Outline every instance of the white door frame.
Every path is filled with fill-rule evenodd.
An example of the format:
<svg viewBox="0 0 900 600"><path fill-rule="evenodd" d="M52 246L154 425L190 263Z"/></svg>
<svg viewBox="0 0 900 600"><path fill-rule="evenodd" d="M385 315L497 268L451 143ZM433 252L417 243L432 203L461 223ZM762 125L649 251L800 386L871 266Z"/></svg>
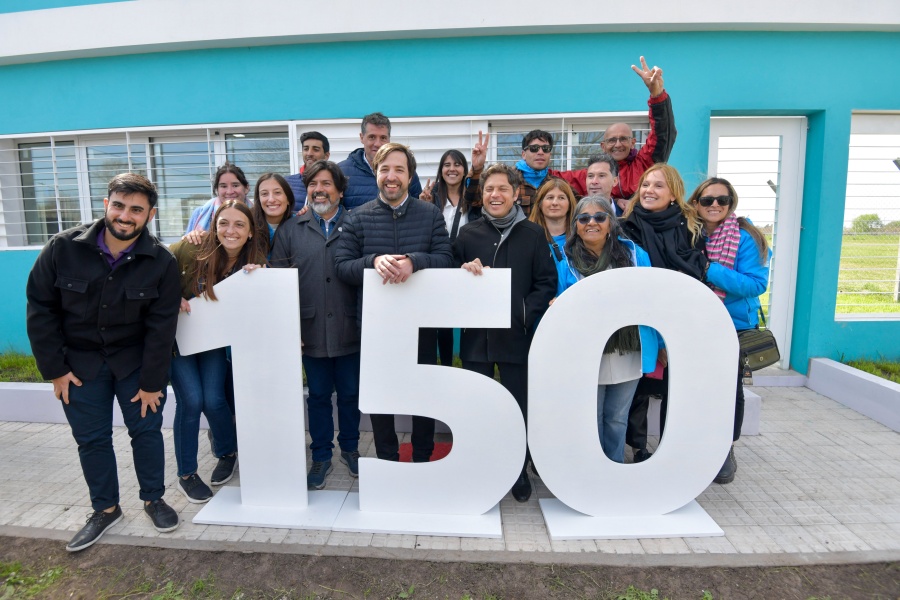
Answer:
<svg viewBox="0 0 900 600"><path fill-rule="evenodd" d="M776 337L782 357L778 366L783 369L790 369L791 338L794 312L803 198L803 188L807 123L806 117L711 117L708 168L709 177L717 176L718 137L727 136L781 136L780 175L776 198L776 219L774 230L777 243L777 256L773 256L773 261L778 260L770 284L773 290L770 301L768 326Z"/></svg>

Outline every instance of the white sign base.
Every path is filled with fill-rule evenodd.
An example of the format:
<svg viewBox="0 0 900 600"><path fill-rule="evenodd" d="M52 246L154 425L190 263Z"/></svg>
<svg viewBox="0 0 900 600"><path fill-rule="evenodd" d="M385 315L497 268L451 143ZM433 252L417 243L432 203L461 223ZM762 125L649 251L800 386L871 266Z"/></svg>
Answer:
<svg viewBox="0 0 900 600"><path fill-rule="evenodd" d="M337 517L349 492L344 491L322 490L308 492L306 506L291 507L275 506L261 506L242 504L240 486L227 486L220 489L210 501L197 513L192 522L198 524L208 524L300 529L314 529L329 530Z"/></svg>
<svg viewBox="0 0 900 600"><path fill-rule="evenodd" d="M332 527L332 531L442 536L463 537L474 537L502 539L501 515L498 504L484 514L477 515L430 514L418 513L360 512L358 493L350 492L339 514ZM310 499L315 495L311 493Z"/></svg>
<svg viewBox="0 0 900 600"><path fill-rule="evenodd" d="M707 537L724 536L724 532L700 505L694 500L683 507L664 515L592 517L571 509L556 498L539 499L539 502L551 540L602 539L666 538L679 537Z"/></svg>

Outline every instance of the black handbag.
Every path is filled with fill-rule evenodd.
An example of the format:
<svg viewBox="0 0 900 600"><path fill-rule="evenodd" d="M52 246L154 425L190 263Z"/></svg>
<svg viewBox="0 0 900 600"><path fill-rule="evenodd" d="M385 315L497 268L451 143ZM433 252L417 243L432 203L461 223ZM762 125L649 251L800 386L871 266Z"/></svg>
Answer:
<svg viewBox="0 0 900 600"><path fill-rule="evenodd" d="M742 367L742 377L744 385L752 385L752 372L777 363L781 358L774 335L767 327L764 315L760 309L759 314L763 329L758 328L742 331L738 335L740 350L740 359Z"/></svg>

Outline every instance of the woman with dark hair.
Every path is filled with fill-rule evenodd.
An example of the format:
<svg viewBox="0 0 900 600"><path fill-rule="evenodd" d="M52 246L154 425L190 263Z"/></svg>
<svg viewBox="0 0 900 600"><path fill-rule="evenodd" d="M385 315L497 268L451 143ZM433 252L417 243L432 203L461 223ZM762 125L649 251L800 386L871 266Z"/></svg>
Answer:
<svg viewBox="0 0 900 600"><path fill-rule="evenodd" d="M624 464L624 448L628 414L632 399L642 373L651 372L655 369L659 341L655 330L644 326L629 326L618 330L606 341L600 366L597 395L598 431L604 454L612 461ZM636 266L650 267L649 257L639 246L621 236L621 231L612 206L602 196L590 196L578 201L570 221L569 235L565 248L575 281L612 269Z"/></svg>
<svg viewBox="0 0 900 600"><path fill-rule="evenodd" d="M564 249L566 244L567 234L575 212L576 202L574 193L570 185L562 179L549 178L536 190L534 204L529 220L541 226L544 231L551 255L555 263L558 277L557 296L577 280L570 267L568 259Z"/></svg>
<svg viewBox="0 0 900 600"><path fill-rule="evenodd" d="M214 214L219 207L226 201L233 200L246 204L246 197L249 190L249 183L241 168L231 163L227 162L218 168L214 176L212 189L214 197L193 211L189 220L186 232L188 234L193 231L208 231Z"/></svg>
<svg viewBox="0 0 900 600"><path fill-rule="evenodd" d="M225 347L186 356L179 355L176 346L171 363L171 378L176 400L174 427L174 445L179 478L177 487L191 503L204 503L212 497L212 492L197 474L198 437L200 414L205 414L215 439L215 454L219 460L211 476L212 485L222 485L232 478L236 462L236 433L233 417L226 401L226 375L228 364ZM265 264L265 252L255 231L252 213L245 203L230 199L219 207L211 220L211 228L198 247L184 240L170 246L177 259L181 273L182 294L181 311L190 313L190 298L201 296L210 301L216 301L214 285L240 270L248 273Z"/></svg>
<svg viewBox="0 0 900 600"><path fill-rule="evenodd" d="M690 197L689 204L695 208L703 224L706 241L706 253L709 260L706 282L723 302L731 317L737 332L758 328L758 315L761 311L759 296L766 291L768 285L770 252L766 238L748 219L736 216L735 212L738 204L737 192L729 181L719 178L710 178L700 184ZM742 378L743 365L738 364L733 441L737 441L740 436L744 411L744 396ZM722 484L730 483L734 478L737 467L732 443L727 459L713 482Z"/></svg>
<svg viewBox="0 0 900 600"><path fill-rule="evenodd" d="M703 227L694 207L684 201L684 182L676 169L667 164L657 163L644 172L638 183L636 192L625 208L623 228L625 235L646 251L650 258L651 266L682 272L702 282L705 278L708 261L703 251ZM647 413L650 395L659 395L662 400L660 410L660 434L664 429L667 410L668 376L666 348L660 348L658 360L663 377L643 377L638 386L629 416L628 443L634 450L634 462L640 462L652 456L647 450Z"/></svg>
<svg viewBox="0 0 900 600"><path fill-rule="evenodd" d="M278 227L286 221L291 218L294 199L293 191L285 178L277 173L269 172L262 175L258 180L255 188L252 212L256 228L256 235L265 243L267 255L270 254L275 233Z"/></svg>
<svg viewBox="0 0 900 600"><path fill-rule="evenodd" d="M433 185L427 185L420 195L420 199L432 202L442 211L451 243L456 239L459 229L471 221L478 219L481 215L481 207L471 207L465 196L465 190L468 167L467 160L461 152L451 148L440 157L438 174ZM438 351L441 365L452 366L454 341L453 329L449 328L437 329Z"/></svg>

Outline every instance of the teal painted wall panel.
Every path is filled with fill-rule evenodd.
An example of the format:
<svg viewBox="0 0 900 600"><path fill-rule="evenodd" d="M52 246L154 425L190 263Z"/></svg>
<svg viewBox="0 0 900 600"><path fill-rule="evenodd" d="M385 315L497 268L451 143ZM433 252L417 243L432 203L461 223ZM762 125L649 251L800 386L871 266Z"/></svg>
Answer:
<svg viewBox="0 0 900 600"><path fill-rule="evenodd" d="M38 254L38 250L13 250L0 252L0 272L4 273L3 291L0 295L0 352L10 348L31 354L25 325L26 307L25 290L28 276Z"/></svg>
<svg viewBox="0 0 900 600"><path fill-rule="evenodd" d="M0 14L67 7L130 1L132 0L2 0L0 3Z"/></svg>
<svg viewBox="0 0 900 600"><path fill-rule="evenodd" d="M392 116L422 116L646 110L647 91L629 67L642 53L664 69L667 87L673 98L679 135L670 162L683 172L689 190L706 176L710 115L804 115L809 117L798 287L791 357L793 367L805 373L809 356L871 355L873 347L892 348L900 335L900 323L836 323L834 313L851 110L900 110L900 77L887 77L878 57L900 56L900 35L889 33L693 32L681 33L545 35L318 44L188 51L76 60L0 67L0 89L8 90L0 116L0 133L36 132L199 123L359 117L376 109Z"/></svg>

